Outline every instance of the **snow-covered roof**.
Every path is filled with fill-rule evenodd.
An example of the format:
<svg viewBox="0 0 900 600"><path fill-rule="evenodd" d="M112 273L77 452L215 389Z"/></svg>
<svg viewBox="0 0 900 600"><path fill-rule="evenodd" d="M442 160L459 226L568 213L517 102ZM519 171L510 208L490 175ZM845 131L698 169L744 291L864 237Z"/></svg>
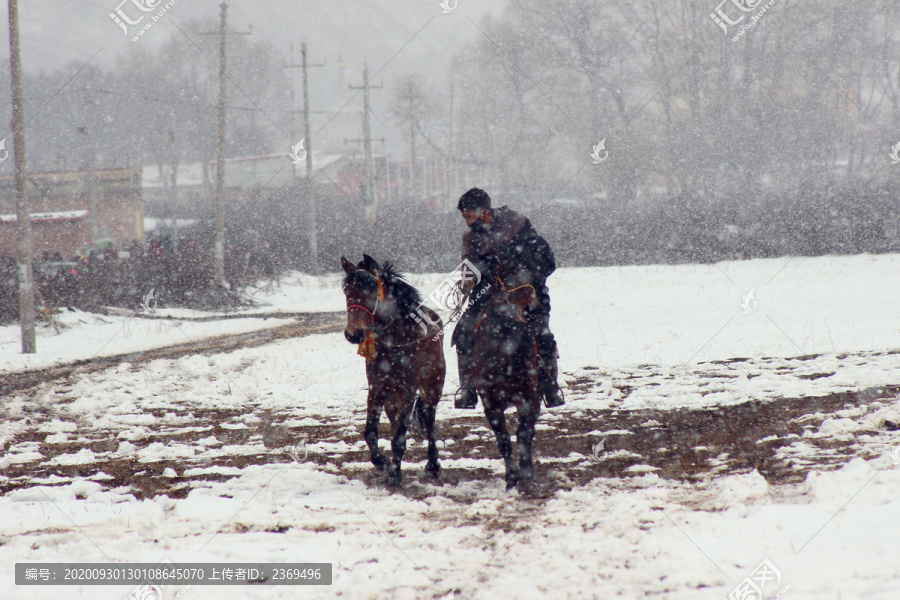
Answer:
<svg viewBox="0 0 900 600"><path fill-rule="evenodd" d="M73 211L66 211L35 213L31 213L30 218L32 222L72 221L85 217L89 214L89 210L77 210ZM0 223L13 223L17 222L17 214L0 215Z"/></svg>
<svg viewBox="0 0 900 600"><path fill-rule="evenodd" d="M175 229L192 226L197 224L201 221L198 219L165 219L148 217L144 217L143 221L145 232L155 231L156 229L166 227Z"/></svg>
<svg viewBox="0 0 900 600"><path fill-rule="evenodd" d="M290 155L286 154L271 154L267 155L228 158L225 162L234 166L242 163L257 162L262 162L283 161L286 165L290 166L292 162ZM345 157L353 156L353 153L327 153L314 151L312 156L314 169L323 169ZM297 164L297 170L305 173L306 163L304 159L301 163ZM216 161L210 161L211 174L215 172L216 165Z"/></svg>
<svg viewBox="0 0 900 600"><path fill-rule="evenodd" d="M202 163L179 164L176 175L176 183L177 187L199 186L203 184L203 172ZM171 165L162 165L163 174L161 174L159 166L149 165L145 164L142 168L142 188L146 189L151 188L161 188L165 186L164 182L164 178L171 179Z"/></svg>
<svg viewBox="0 0 900 600"><path fill-rule="evenodd" d="M290 184L294 178L304 178L306 174L306 160L302 160L300 164L292 164L291 158L286 154L273 154L261 156L233 158L226 160L225 179L225 187L254 188L262 186L275 188ZM326 169L349 155L345 154L324 153L313 152L313 178L319 177L318 171ZM210 162L211 177L215 177L216 167L215 162Z"/></svg>
<svg viewBox="0 0 900 600"><path fill-rule="evenodd" d="M294 169L284 167L291 167L291 160L288 154L271 154L267 155L226 158L226 187L251 187L267 183L273 187L284 185L294 177ZM162 165L162 174L158 165L144 164L142 170L141 184L143 189L158 189L166 187L166 179L171 180L171 165ZM179 164L176 176L176 187L198 187L204 184L202 163ZM346 153L328 153L313 151L313 166L314 172L320 169L325 169L342 159L353 155ZM296 165L296 176L305 178L306 170L306 160ZM214 182L216 169L216 161L209 161L208 175Z"/></svg>

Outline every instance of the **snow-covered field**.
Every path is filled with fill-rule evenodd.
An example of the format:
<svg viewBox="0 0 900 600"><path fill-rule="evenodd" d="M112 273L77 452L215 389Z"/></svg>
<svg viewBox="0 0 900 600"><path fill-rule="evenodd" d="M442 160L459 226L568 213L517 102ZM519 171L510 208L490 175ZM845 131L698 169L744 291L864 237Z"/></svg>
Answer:
<svg viewBox="0 0 900 600"><path fill-rule="evenodd" d="M892 544L900 513L895 491L900 485L900 432L889 431L900 419L900 399L883 391L900 377L899 255L788 258L702 265L562 269L551 277L553 328L559 342L563 376L570 384L566 407L542 415L535 447L556 492L543 499L505 492L494 438L473 413L452 409L456 363L448 345L448 381L438 418L446 433L441 455L447 483L433 486L421 477L425 451L413 442L405 468L410 494L391 494L373 482L361 435L366 389L363 361L339 333L307 336L227 353L138 362L53 382L6 397L2 405L0 483L8 491L0 500L0 598L124 598L130 590L116 587L14 587L13 563L62 561L195 562L218 561L331 562L335 584L327 588L192 586L180 598L443 598L453 589L458 598L726 598L765 558L778 568L782 580L766 588L767 596L806 599L900 598L900 553ZM766 480L767 466L742 465L721 446L695 477L668 476L654 457L617 446L601 456L596 442L662 432L676 410L764 403L845 393L850 402L787 423L802 434L774 434L779 461L802 466L802 481ZM63 331L42 330L36 357L19 355L16 327L0 327L0 353L4 372L151 348L288 322L281 319L186 320L201 314L160 310L167 320L69 313ZM270 304L247 313L340 311L345 306L336 275L313 278L294 274L260 300ZM655 422L615 431L602 418L654 410ZM557 433L577 426L581 432L566 456L541 454ZM837 469L818 467L817 458L839 446L844 455ZM444 275L431 274L409 277L427 295ZM675 436L655 449L660 453L682 451L687 438ZM604 465L627 458L627 467L608 477Z"/></svg>
<svg viewBox="0 0 900 600"><path fill-rule="evenodd" d="M204 320L213 315L200 311L165 307L165 297L147 302L154 312L118 310L114 314L104 315L64 310L56 318L60 326L59 331L45 323L40 323L37 332L38 354L26 355L20 353L20 333L17 325L0 327L0 372L42 368L81 359L112 356L176 344L182 344L213 336L244 333L288 323L290 319L273 317L266 318L266 314L292 312L319 312L343 309L342 300L332 298L340 280L337 275L316 277L295 273L282 279L283 287L269 293L251 290L247 296L265 305L233 312L228 315L259 315L261 317L212 321Z"/></svg>

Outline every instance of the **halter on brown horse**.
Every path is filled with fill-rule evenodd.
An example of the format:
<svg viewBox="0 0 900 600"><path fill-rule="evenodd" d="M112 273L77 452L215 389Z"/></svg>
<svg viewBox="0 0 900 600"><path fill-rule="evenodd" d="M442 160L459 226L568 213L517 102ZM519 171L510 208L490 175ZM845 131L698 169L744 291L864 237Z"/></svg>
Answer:
<svg viewBox="0 0 900 600"><path fill-rule="evenodd" d="M372 462L379 471L384 471L387 463L386 457L378 448L378 426L382 410L386 412L391 425L392 461L388 470L388 486L399 486L402 480L401 463L406 447L406 434L414 405L418 423L428 440L428 462L425 471L435 479L441 472L434 432L434 426L437 404L441 396L446 371L441 336L433 335L444 327L437 314L421 305L421 295L386 263L382 266L366 254L364 260L355 266L342 257L342 265L346 275L342 284L347 304L347 326L344 333L347 341L360 345L359 353L366 357L366 370L369 387L365 440L370 450ZM433 325L425 333L414 318L416 309L428 311Z"/></svg>
<svg viewBox="0 0 900 600"><path fill-rule="evenodd" d="M495 279L496 284L491 301L478 318L476 325L470 375L470 379L482 400L486 417L496 436L498 445L505 462L507 490L513 488L519 481L529 482L533 479L532 446L536 422L540 412L539 374L540 364L534 337L527 319L527 311L538 307L538 302L532 275L524 269L498 267ZM520 455L520 466L516 467L513 459L511 439L506 426L504 411L510 406L516 406L518 413L517 441Z"/></svg>

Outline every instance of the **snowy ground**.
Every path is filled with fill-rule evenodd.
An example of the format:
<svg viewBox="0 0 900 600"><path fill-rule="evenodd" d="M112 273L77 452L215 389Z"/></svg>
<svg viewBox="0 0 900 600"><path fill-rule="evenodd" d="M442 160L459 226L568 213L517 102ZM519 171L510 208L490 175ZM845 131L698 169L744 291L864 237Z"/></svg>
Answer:
<svg viewBox="0 0 900 600"><path fill-rule="evenodd" d="M113 314L104 315L65 310L55 316L58 329L43 321L37 328L38 354L24 355L20 353L20 333L17 325L0 326L0 372L43 368L76 360L112 356L176 344L182 344L213 336L244 333L288 323L290 319L268 315L290 312L320 312L343 309L342 300L332 298L339 282L339 276L312 277L295 273L282 278L280 289L250 290L249 297L264 305L228 313L229 317L245 316L218 320L207 320L217 315L201 311L165 307L165 297L147 301L152 313L146 310L131 311L114 309Z"/></svg>
<svg viewBox="0 0 900 600"><path fill-rule="evenodd" d="M765 592L787 598L888 599L900 595L900 554L892 544L900 513L895 491L900 483L900 436L891 423L900 423L900 314L896 310L899 255L733 261L716 265L564 269L550 277L554 327L569 388L565 408L542 415L536 442L541 476L555 492L543 499L505 492L495 442L477 413L454 411L449 397L441 406L443 486L423 479L424 449L414 442L408 455L406 495L388 493L373 478L361 434L366 391L363 362L339 333L302 337L227 353L120 364L104 371L50 382L4 399L0 432L0 579L0 598L125 598L126 587L14 587L12 574L15 561L193 562L212 561L331 562L335 581L330 588L191 587L180 598L443 598L453 589L457 598L724 598L766 558L779 569L782 581ZM19 356L15 328L0 328L0 354L7 372L100 355L111 355L286 322L256 318L190 322L183 310L164 321L74 314L63 332L43 331L35 358ZM261 299L270 303L249 313L333 311L344 307L336 275L317 278L294 275ZM427 296L443 275L410 277ZM456 389L455 361L448 347L448 396Z"/></svg>

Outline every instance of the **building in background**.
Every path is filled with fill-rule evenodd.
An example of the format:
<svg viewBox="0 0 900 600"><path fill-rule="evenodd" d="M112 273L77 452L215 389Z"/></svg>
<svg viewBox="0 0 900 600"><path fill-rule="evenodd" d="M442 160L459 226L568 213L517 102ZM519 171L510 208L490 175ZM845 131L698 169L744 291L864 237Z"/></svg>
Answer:
<svg viewBox="0 0 900 600"><path fill-rule="evenodd" d="M86 171L28 173L29 208L33 227L33 251L36 258L57 253L65 257L80 255L93 240L90 207L90 173ZM140 172L129 168L95 170L95 192L97 201L98 239L112 239L120 248L135 242L144 243L143 208ZM15 184L14 176L1 176L0 181L0 256L13 257L17 255Z"/></svg>

